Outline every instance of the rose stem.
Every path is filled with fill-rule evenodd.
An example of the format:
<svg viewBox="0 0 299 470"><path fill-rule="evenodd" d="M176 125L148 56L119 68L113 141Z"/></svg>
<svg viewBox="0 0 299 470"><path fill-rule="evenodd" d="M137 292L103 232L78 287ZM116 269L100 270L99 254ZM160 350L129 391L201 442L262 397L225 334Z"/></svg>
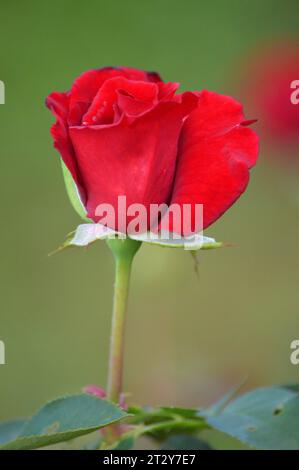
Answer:
<svg viewBox="0 0 299 470"><path fill-rule="evenodd" d="M113 304L112 325L110 340L109 365L108 370L107 399L118 404L122 388L123 374L124 352L124 336L127 302L128 297L130 276L133 258L142 243L128 238L125 239L115 238L107 241L109 247L112 251L115 261L115 279Z"/></svg>

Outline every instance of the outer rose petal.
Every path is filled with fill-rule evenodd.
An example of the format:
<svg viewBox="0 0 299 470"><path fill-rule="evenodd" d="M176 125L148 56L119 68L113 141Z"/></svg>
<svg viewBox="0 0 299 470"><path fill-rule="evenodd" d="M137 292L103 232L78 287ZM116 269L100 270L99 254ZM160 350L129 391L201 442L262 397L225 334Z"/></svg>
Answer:
<svg viewBox="0 0 299 470"><path fill-rule="evenodd" d="M89 217L97 222L99 218L94 214L98 205L104 203L110 203L117 211L118 196L125 195L127 199L127 206L136 203L143 203L148 210L151 203L161 204L169 202L176 162L178 140L182 126L184 117L195 109L198 99L195 94L187 92L181 95L181 102L161 102L154 109L135 120L131 121L125 117L116 125L105 126L77 127L70 128L70 134L75 150L78 164L87 192L87 208ZM120 229L117 225L112 229Z"/></svg>
<svg viewBox="0 0 299 470"><path fill-rule="evenodd" d="M54 92L46 98L46 105L52 112L57 119L55 124L51 128L51 132L54 142L54 146L59 152L65 164L69 170L78 188L82 202L85 203L86 197L82 180L79 172L73 147L69 134L67 123L67 119L69 103L69 97L68 93L62 93Z"/></svg>
<svg viewBox="0 0 299 470"><path fill-rule="evenodd" d="M241 105L231 98L206 91L199 93L198 107L185 121L180 138L178 162L171 200L171 204L181 205L190 203L192 208L191 212L192 216L191 229L195 231L207 227L220 217L238 198L246 188L249 178L249 169L255 164L258 153L258 139L256 134L250 129L243 126L244 118ZM195 219L194 204L203 204L203 227L194 226ZM175 222L170 218L170 230L177 231ZM165 217L160 224L160 229L167 229ZM181 233L183 228L181 223Z"/></svg>

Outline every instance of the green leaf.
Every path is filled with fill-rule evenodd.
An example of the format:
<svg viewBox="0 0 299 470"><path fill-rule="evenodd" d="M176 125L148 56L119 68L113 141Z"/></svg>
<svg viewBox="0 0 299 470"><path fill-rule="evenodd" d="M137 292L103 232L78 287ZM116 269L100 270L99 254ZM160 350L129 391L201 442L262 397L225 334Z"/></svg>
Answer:
<svg viewBox="0 0 299 470"><path fill-rule="evenodd" d="M97 437L90 442L86 444L85 445L82 450L98 450L100 447L103 441L103 436L99 435L100 433L96 432L98 435Z"/></svg>
<svg viewBox="0 0 299 470"><path fill-rule="evenodd" d="M233 437L254 448L270 450L299 450L299 399L298 386L275 386L262 388L251 391L232 401L219 412L212 408L200 413L212 427Z"/></svg>
<svg viewBox="0 0 299 470"><path fill-rule="evenodd" d="M31 449L54 444L59 442L66 441L91 432L120 420L129 415L115 405L107 401L91 395L85 394L78 394L57 399L47 404L42 408L25 424L17 438L1 446L0 449L24 450Z"/></svg>
<svg viewBox="0 0 299 470"><path fill-rule="evenodd" d="M87 212L80 197L78 189L76 185L70 172L64 163L62 159L61 160L62 170L65 184L68 196L73 207L80 217L87 222L91 222L91 220L87 218Z"/></svg>
<svg viewBox="0 0 299 470"><path fill-rule="evenodd" d="M209 444L193 436L184 434L179 434L170 437L164 442L160 448L163 450L210 450L211 448Z"/></svg>
<svg viewBox="0 0 299 470"><path fill-rule="evenodd" d="M244 384L245 382L245 378L243 381L233 387L228 393L223 396L216 402L207 409L205 411L205 416L210 415L216 415L220 414L223 409L227 406L238 393Z"/></svg>
<svg viewBox="0 0 299 470"><path fill-rule="evenodd" d="M20 433L24 426L26 422L26 420L25 420L19 419L21 420L15 420L2 423L0 423L0 446L4 445L5 444L10 441L14 440Z"/></svg>

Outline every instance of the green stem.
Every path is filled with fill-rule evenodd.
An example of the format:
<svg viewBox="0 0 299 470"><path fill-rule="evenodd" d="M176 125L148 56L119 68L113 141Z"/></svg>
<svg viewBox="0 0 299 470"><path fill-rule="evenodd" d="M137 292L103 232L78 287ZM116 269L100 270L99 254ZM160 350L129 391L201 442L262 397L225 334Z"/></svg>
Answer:
<svg viewBox="0 0 299 470"><path fill-rule="evenodd" d="M111 331L108 375L107 396L109 400L118 403L122 389L123 374L124 352L124 337L126 314L131 269L134 256L140 247L141 243L128 238L124 239L116 239L107 240L108 247L112 250L115 260L115 278L113 306L112 327Z"/></svg>

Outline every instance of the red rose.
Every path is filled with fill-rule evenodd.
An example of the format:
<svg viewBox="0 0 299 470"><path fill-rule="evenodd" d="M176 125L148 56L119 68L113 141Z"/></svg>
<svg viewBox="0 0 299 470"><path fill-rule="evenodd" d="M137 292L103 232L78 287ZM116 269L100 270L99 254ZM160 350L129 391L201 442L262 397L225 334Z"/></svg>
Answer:
<svg viewBox="0 0 299 470"><path fill-rule="evenodd" d="M70 91L65 93L54 92L48 96L46 103L57 119L51 130L55 145L75 182L88 217L97 222L96 209L99 204L108 203L116 207L118 195L126 195L127 205L141 203L148 209L150 204L204 204L204 228L213 222L234 203L246 188L249 177L249 169L255 164L258 151L258 140L256 134L246 126L241 105L232 98L205 91L176 94L178 83L164 83L158 74L122 67L88 71L76 79Z"/></svg>

